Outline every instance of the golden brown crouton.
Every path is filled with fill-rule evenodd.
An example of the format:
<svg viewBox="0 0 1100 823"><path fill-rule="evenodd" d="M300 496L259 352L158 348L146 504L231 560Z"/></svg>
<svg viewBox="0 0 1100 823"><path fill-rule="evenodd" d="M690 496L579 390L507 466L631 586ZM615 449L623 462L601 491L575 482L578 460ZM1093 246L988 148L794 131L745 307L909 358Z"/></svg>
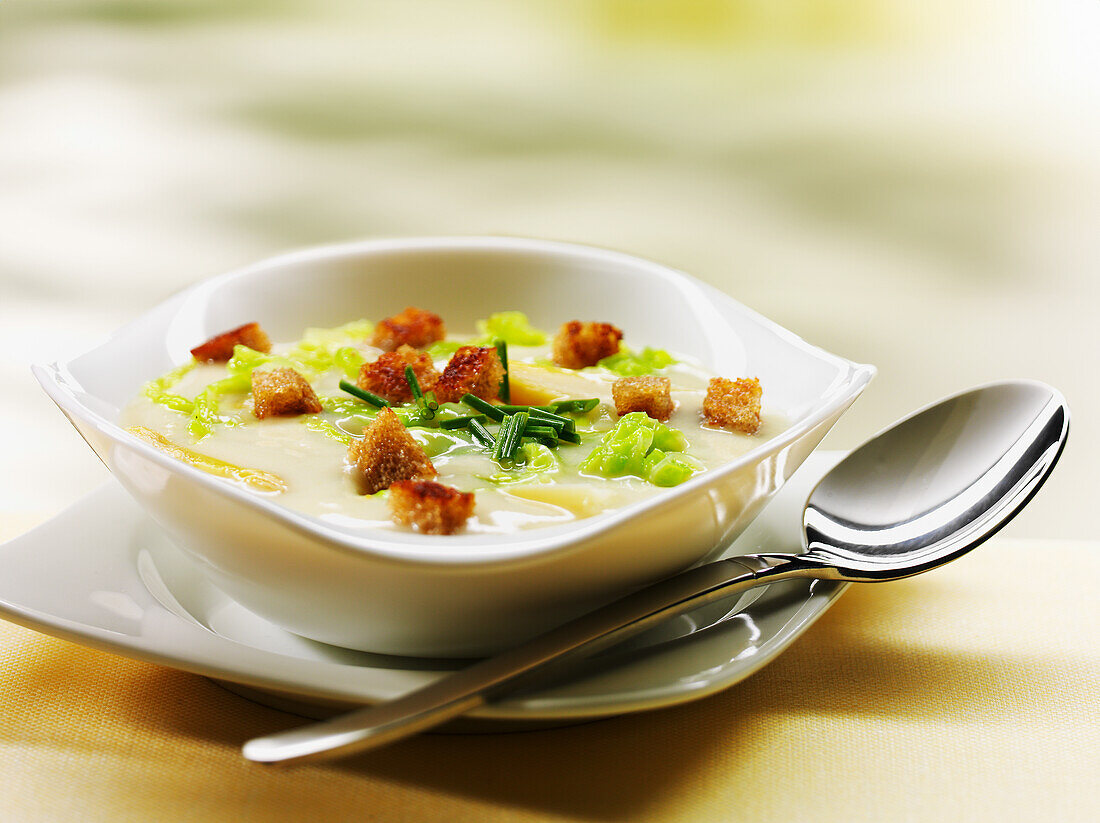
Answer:
<svg viewBox="0 0 1100 823"><path fill-rule="evenodd" d="M464 525L473 512L475 501L474 493L462 492L454 488L431 481L402 480L390 485L389 503L394 521L403 525L412 526L426 534L451 534Z"/></svg>
<svg viewBox="0 0 1100 823"><path fill-rule="evenodd" d="M630 376L617 379L611 388L617 412L620 416L633 412L641 411L650 417L660 421L666 421L675 407L670 396L670 379L665 377L641 376Z"/></svg>
<svg viewBox="0 0 1100 823"><path fill-rule="evenodd" d="M623 334L619 329L608 323L571 321L562 325L552 343L552 359L555 364L566 368L577 369L595 365L602 359L618 352Z"/></svg>
<svg viewBox="0 0 1100 823"><path fill-rule="evenodd" d="M762 390L758 378L741 378L734 380L723 378L712 378L709 382L703 406L704 417L707 423L734 431L753 434L758 430L761 420L761 402Z"/></svg>
<svg viewBox="0 0 1100 823"><path fill-rule="evenodd" d="M390 487L395 481L434 477L437 473L430 459L391 409L384 407L379 412L375 420L365 428L363 439L352 441L347 454L363 494L372 494Z"/></svg>
<svg viewBox="0 0 1100 823"><path fill-rule="evenodd" d="M297 372L289 368L278 368L270 370L257 369L252 372L251 379L254 416L260 419L278 415L314 414L321 411L322 407L309 383Z"/></svg>
<svg viewBox="0 0 1100 823"><path fill-rule="evenodd" d="M504 375L504 369L496 349L492 347L463 346L457 350L448 363L435 386L436 395L440 402L458 402L467 393L471 393L487 401L492 401L498 398L500 384Z"/></svg>
<svg viewBox="0 0 1100 823"><path fill-rule="evenodd" d="M240 344L264 353L270 352L271 346L270 340L258 323L252 322L215 336L191 350L192 357L201 362L226 362L232 357L234 346Z"/></svg>
<svg viewBox="0 0 1100 823"><path fill-rule="evenodd" d="M409 306L400 313L382 320L378 324L371 339L371 345L386 351L392 351L403 345L409 345L415 348L423 348L445 337L445 328L442 319L434 313Z"/></svg>
<svg viewBox="0 0 1100 823"><path fill-rule="evenodd" d="M411 390L405 376L406 367L411 366L422 391L426 392L432 390L439 378L439 374L434 367L432 359L426 354L407 345L403 345L394 351L384 353L375 361L361 366L357 383L360 388L377 394L393 403L400 404L411 402L413 398Z"/></svg>

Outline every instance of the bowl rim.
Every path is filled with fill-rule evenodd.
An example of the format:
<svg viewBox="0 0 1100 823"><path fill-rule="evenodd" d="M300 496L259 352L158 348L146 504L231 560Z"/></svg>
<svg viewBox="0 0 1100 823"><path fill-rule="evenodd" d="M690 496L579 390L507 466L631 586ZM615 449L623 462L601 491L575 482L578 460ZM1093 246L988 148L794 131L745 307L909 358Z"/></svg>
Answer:
<svg viewBox="0 0 1100 823"><path fill-rule="evenodd" d="M285 252L203 279L161 301L78 355L46 364L35 364L30 368L41 386L64 413L78 417L115 443L135 452L169 471L270 517L296 532L332 548L403 565L455 567L502 566L570 550L640 515L679 504L683 499L790 445L860 395L877 371L874 366L848 360L809 343L796 334L687 273L625 252L584 244L509 236L480 235L396 237L360 240L309 247ZM295 510L202 471L167 455L85 404L75 393L85 389L68 369L69 364L126 335L156 312L165 312L171 318L192 301L201 301L231 282L288 264L344 258L396 251L420 251L432 249L512 250L601 260L627 265L682 288L693 289L702 296L721 297L745 316L803 352L842 369L829 388L826 401L780 433L729 462L643 500L581 520L509 534L434 535L376 530L354 531Z"/></svg>

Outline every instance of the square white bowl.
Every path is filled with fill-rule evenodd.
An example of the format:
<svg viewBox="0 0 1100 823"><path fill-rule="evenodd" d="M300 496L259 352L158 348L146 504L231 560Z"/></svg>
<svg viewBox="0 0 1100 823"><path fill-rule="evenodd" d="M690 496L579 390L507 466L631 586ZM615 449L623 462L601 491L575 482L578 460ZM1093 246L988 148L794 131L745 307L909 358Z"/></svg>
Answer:
<svg viewBox="0 0 1100 823"><path fill-rule="evenodd" d="M596 248L528 239L471 237L376 240L289 253L200 283L157 306L96 348L70 361L32 368L43 387L125 488L199 565L211 581L248 608L289 630L322 642L382 653L431 656L488 655L626 592L716 555L740 533L864 389L876 370L822 351L686 274L628 255ZM189 348L225 329L257 319L274 339L295 339L305 326L334 326L357 317L386 317L412 303L439 312L451 329L473 331L475 320L504 309L520 309L544 329L574 318L613 321L629 339L693 356L720 375L760 377L766 410L787 416L789 427L741 457L640 503L572 523L507 535L430 536L394 531L363 533L307 516L173 459L118 426L120 411L146 381L189 359Z"/></svg>

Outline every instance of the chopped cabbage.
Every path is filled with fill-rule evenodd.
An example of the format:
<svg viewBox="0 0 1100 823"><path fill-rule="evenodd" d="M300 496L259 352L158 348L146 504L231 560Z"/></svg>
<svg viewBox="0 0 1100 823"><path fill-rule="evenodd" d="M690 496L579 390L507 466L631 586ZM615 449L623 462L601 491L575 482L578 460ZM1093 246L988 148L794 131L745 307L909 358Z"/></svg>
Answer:
<svg viewBox="0 0 1100 823"><path fill-rule="evenodd" d="M492 314L487 320L478 321L477 326L484 343L488 343L498 339L511 345L524 346L536 346L544 344L547 339L546 333L531 326L528 317L524 313L517 311L505 311Z"/></svg>
<svg viewBox="0 0 1100 823"><path fill-rule="evenodd" d="M622 376L634 376L647 375L677 362L667 351L647 347L636 353L623 347L618 353L599 360L598 366L606 369Z"/></svg>
<svg viewBox="0 0 1100 823"><path fill-rule="evenodd" d="M689 478L697 469L687 457L668 452L682 452L688 445L683 433L647 416L642 412L634 412L621 417L614 427L604 435L600 443L580 465L582 473L611 478L629 475L641 478L660 486L675 486Z"/></svg>

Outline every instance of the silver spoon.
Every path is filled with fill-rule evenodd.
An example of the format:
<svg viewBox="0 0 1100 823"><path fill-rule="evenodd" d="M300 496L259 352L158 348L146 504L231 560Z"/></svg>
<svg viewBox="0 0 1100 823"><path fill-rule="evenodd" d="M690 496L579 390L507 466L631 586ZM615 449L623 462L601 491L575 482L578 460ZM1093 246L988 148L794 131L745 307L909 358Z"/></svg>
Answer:
<svg viewBox="0 0 1100 823"><path fill-rule="evenodd" d="M973 549L1011 519L1032 497L1052 470L1067 440L1069 412L1061 393L1033 381L1010 381L987 386L947 398L900 421L850 454L822 479L811 494L803 514L807 549L801 554L759 554L716 561L686 571L638 591L496 656L475 664L395 700L293 730L251 740L242 747L247 759L268 763L327 758L377 747L436 725L518 689L561 675L568 665L669 618L762 585L789 578L815 578L853 582L896 580L935 568Z"/></svg>

